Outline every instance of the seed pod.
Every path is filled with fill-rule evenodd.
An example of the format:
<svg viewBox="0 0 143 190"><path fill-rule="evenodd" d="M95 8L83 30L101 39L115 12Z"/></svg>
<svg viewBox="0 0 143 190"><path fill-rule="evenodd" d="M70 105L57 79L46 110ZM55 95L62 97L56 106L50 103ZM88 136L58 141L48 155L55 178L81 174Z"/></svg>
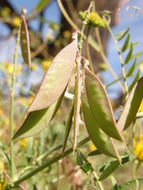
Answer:
<svg viewBox="0 0 143 190"><path fill-rule="evenodd" d="M26 13L25 9L23 9L21 19L21 26L20 35L21 49L23 58L25 63L28 64L29 68L31 64L31 60L30 45L29 34L27 25L25 17L25 13Z"/></svg>

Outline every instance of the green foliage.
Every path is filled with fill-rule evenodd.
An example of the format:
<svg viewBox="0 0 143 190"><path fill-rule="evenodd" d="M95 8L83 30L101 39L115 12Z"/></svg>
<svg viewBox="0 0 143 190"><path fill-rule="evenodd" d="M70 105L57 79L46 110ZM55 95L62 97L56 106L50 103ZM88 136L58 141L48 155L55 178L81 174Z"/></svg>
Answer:
<svg viewBox="0 0 143 190"><path fill-rule="evenodd" d="M143 55L141 51L134 54L134 50L137 43L131 42L130 31L129 29L124 30L113 36L110 26L110 18L109 11L104 11L101 17L92 8L94 2L91 2L88 10L80 13L82 21L81 31L73 34L73 41L65 46L66 40L62 38L62 43L65 47L56 55L48 68L36 93L32 93L32 88L28 91L33 95L32 102L25 112L25 107L22 111L26 114L13 138L14 126L14 100L14 89L16 82L16 65L18 53L17 49L20 40L22 55L25 63L32 69L29 34L24 11L21 17L21 23L19 27L19 31L14 56L14 64L11 71L11 81L10 98L11 102L10 115L10 155L8 150L9 146L7 142L0 144L0 155L6 164L6 168L0 161L0 189L12 189L22 187L21 185L26 180L26 188L39 189L38 182L44 190L49 189L60 189L66 187L58 184L67 183L69 188L76 188L76 182L79 186L80 177L82 179L81 188L88 189L87 185L91 188L103 190L105 185L104 180L110 180L109 176L112 176L111 180L113 185L112 189L123 189L138 188L142 182L142 178L136 178L136 160L140 165L143 155L143 146L142 142L143 136L139 135L139 142L135 127L138 114L143 98L143 77L140 78L140 71L136 72L138 69L138 59ZM83 40L86 40L92 48L99 53L106 67L114 76L115 80L106 86L107 88L117 82L121 86L123 93L122 97L124 101L119 104L117 109L122 106L121 112L117 121L115 119L114 110L104 85L99 78L100 75L94 73L94 63L90 56L90 48L87 48L87 52L89 61L82 55ZM120 59L122 75L116 77L104 53L98 29L100 27L105 27L110 33L114 41L116 49ZM119 173L129 169L133 162L134 180L118 185L114 171L118 168L122 169ZM41 12L51 1L40 0L35 8L33 14L29 16L27 20L35 14ZM97 42L90 32L90 27L96 27L96 32ZM71 25L77 26L69 20L68 14L61 9ZM131 125L134 130L128 132L124 131ZM1 70L6 76L6 69L1 65ZM128 83L132 76L134 76L132 82ZM88 26L88 34L84 31ZM120 40L121 47L117 46ZM8 176L4 185L5 176ZM15 110L19 114L21 110L17 111L15 106ZM83 176L79 171L80 169L84 174ZM70 178L70 173L73 177L72 181ZM0 115L5 115L2 110ZM121 80L123 80L124 86L122 85ZM61 5L62 8L62 2L58 0ZM49 62L46 60L39 60L41 61ZM1 121L5 120L2 116ZM1 122L3 126L6 124ZM129 141L133 138L133 142ZM67 156L72 153L74 155ZM126 168L123 164L127 164ZM17 154L17 159L14 154ZM27 179L32 178L32 180Z"/></svg>

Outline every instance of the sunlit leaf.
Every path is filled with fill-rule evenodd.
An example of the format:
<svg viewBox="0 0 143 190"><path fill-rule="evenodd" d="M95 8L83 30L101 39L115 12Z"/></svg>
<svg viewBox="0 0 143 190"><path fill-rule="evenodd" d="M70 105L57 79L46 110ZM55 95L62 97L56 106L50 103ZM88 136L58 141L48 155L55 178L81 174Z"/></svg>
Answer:
<svg viewBox="0 0 143 190"><path fill-rule="evenodd" d="M73 42L60 51L53 61L50 65L49 68L42 81L39 89L33 101L28 110L30 112L47 108L54 103L55 103L64 90L71 76L75 60L76 56L77 49L76 45L76 41L73 41Z"/></svg>
<svg viewBox="0 0 143 190"><path fill-rule="evenodd" d="M82 107L85 123L86 124L86 128L90 138L95 146L96 147L97 147L100 152L105 154L116 158L119 159L118 156L117 152L115 148L115 146L113 146L112 141L111 142L110 137L105 134L99 127L94 117L93 116L89 106L88 101L85 94L82 94Z"/></svg>
<svg viewBox="0 0 143 190"><path fill-rule="evenodd" d="M133 51L133 44L131 43L129 52L128 53L125 59L125 64L127 64L131 59Z"/></svg>
<svg viewBox="0 0 143 190"><path fill-rule="evenodd" d="M124 107L118 122L117 125L120 130L120 131L124 130L130 126L133 121L134 123L136 116L136 115L140 106L141 102L143 98L143 76L137 83L134 87L129 96Z"/></svg>
<svg viewBox="0 0 143 190"><path fill-rule="evenodd" d="M138 189L140 189L136 187L140 187L141 184L143 184L143 178L138 178L130 181L129 181L117 186L116 189L117 190L127 190ZM114 186L112 189L109 190L115 190Z"/></svg>
<svg viewBox="0 0 143 190"><path fill-rule="evenodd" d="M56 113L62 101L64 94L65 90L57 102L47 108L40 110L28 113L27 112L27 117L25 119L23 123L16 133L13 138L14 140L17 139L21 138L30 137L38 134L49 125L50 121L52 120Z"/></svg>
<svg viewBox="0 0 143 190"><path fill-rule="evenodd" d="M125 43L124 43L122 48L121 51L124 52L126 51L129 45L130 38L130 34L128 34L127 39L126 37Z"/></svg>
<svg viewBox="0 0 143 190"><path fill-rule="evenodd" d="M131 59L133 59L143 56L143 51L139 51L141 52L138 52L132 55Z"/></svg>
<svg viewBox="0 0 143 190"><path fill-rule="evenodd" d="M99 181L101 181L105 179L110 175L117 169L120 164L117 160L112 160L114 161L107 162L104 166L103 164L102 168L99 170L103 172L102 173L99 178ZM124 155L126 156L122 156L122 160L121 161L122 165L123 165L132 160L136 157L132 156L129 157L129 155Z"/></svg>
<svg viewBox="0 0 143 190"><path fill-rule="evenodd" d="M36 11L39 12L45 8L51 1L52 0L39 0L39 1L35 8Z"/></svg>
<svg viewBox="0 0 143 190"><path fill-rule="evenodd" d="M93 151L88 154L88 157L100 155L103 154L97 149Z"/></svg>
<svg viewBox="0 0 143 190"><path fill-rule="evenodd" d="M122 40L128 33L129 32L129 28L120 32L115 36L118 41Z"/></svg>
<svg viewBox="0 0 143 190"><path fill-rule="evenodd" d="M118 130L113 114L112 106L105 90L105 88L101 82L90 70L86 68L85 71L85 82L86 92L90 108L95 119L99 127L109 136L121 141L123 141L123 137L122 136Z"/></svg>
<svg viewBox="0 0 143 190"><path fill-rule="evenodd" d="M132 90L138 80L139 80L140 76L140 71L139 69L134 79L129 87L129 92Z"/></svg>
<svg viewBox="0 0 143 190"><path fill-rule="evenodd" d="M134 73L136 66L136 58L133 64L130 68L128 72L127 73L127 77L129 77Z"/></svg>
<svg viewBox="0 0 143 190"><path fill-rule="evenodd" d="M31 59L30 46L29 34L27 25L26 20L24 14L21 16L21 23L20 36L20 40L22 55L25 62L30 68L31 63Z"/></svg>

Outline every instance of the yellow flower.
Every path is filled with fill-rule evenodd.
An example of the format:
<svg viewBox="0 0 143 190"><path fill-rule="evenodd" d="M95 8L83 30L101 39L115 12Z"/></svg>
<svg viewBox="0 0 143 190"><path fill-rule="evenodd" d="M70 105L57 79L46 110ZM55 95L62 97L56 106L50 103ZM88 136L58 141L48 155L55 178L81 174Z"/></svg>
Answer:
<svg viewBox="0 0 143 190"><path fill-rule="evenodd" d="M143 101L142 101L139 108L139 112L143 112Z"/></svg>
<svg viewBox="0 0 143 190"><path fill-rule="evenodd" d="M0 171L4 171L5 167L4 162L0 161Z"/></svg>
<svg viewBox="0 0 143 190"><path fill-rule="evenodd" d="M51 23L50 26L53 30L59 30L59 24L55 23Z"/></svg>
<svg viewBox="0 0 143 190"><path fill-rule="evenodd" d="M87 21L87 25L90 27L105 27L106 25L106 24L102 18L101 18L97 12L90 12L88 15ZM86 11L82 12L81 10L80 13L79 13L82 20L84 20L86 15Z"/></svg>
<svg viewBox="0 0 143 190"><path fill-rule="evenodd" d="M135 152L136 156L138 159L143 161L143 135L140 135L139 141L137 143L136 141Z"/></svg>
<svg viewBox="0 0 143 190"><path fill-rule="evenodd" d="M6 17L5 18L10 16L10 12L11 12L9 8L10 7L5 7L1 9L0 13L2 17Z"/></svg>
<svg viewBox="0 0 143 190"><path fill-rule="evenodd" d="M38 69L36 68L38 68L36 64L31 64L30 67L31 70L34 71Z"/></svg>
<svg viewBox="0 0 143 190"><path fill-rule="evenodd" d="M90 150L92 151L96 150L96 149L95 145L91 142L92 143L89 143Z"/></svg>
<svg viewBox="0 0 143 190"><path fill-rule="evenodd" d="M0 107L0 115L4 114L3 113L3 111Z"/></svg>
<svg viewBox="0 0 143 190"><path fill-rule="evenodd" d="M21 20L19 20L21 19L17 16L13 18L13 22L12 22L15 27L19 27L20 25Z"/></svg>
<svg viewBox="0 0 143 190"><path fill-rule="evenodd" d="M19 141L19 145L23 148L26 148L27 147L27 143L28 139L26 138L23 139Z"/></svg>
<svg viewBox="0 0 143 190"><path fill-rule="evenodd" d="M33 100L33 96L30 96L28 99L28 105L30 105L31 104Z"/></svg>
<svg viewBox="0 0 143 190"><path fill-rule="evenodd" d="M51 61L52 60L43 60L42 62L41 60L41 65L44 71L45 70L46 71L50 65Z"/></svg>
<svg viewBox="0 0 143 190"><path fill-rule="evenodd" d="M69 39L71 36L71 32L69 30L65 30L63 33L63 37L67 39Z"/></svg>
<svg viewBox="0 0 143 190"><path fill-rule="evenodd" d="M11 74L13 73L13 65L7 62L4 62L4 67L10 75ZM16 75L19 75L20 74L22 69L22 65L18 65L16 68Z"/></svg>

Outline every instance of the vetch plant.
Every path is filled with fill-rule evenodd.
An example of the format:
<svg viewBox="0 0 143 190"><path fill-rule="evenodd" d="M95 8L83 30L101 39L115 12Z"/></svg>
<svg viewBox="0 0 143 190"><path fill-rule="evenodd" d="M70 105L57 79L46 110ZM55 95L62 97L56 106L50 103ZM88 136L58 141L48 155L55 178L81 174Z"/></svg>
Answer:
<svg viewBox="0 0 143 190"><path fill-rule="evenodd" d="M129 29L125 30L114 36L110 27L110 16L104 13L100 16L95 12L92 11L93 2L91 2L87 11L80 13L82 20L81 30L75 32L71 43L64 47L55 57L51 62L32 101L27 110L24 118L18 130L14 133L14 89L16 74L16 66L18 53L17 50L20 42L21 50L24 61L28 66L30 71L31 66L30 41L25 15L26 11L24 8L21 17L21 22L19 26L14 56L13 71L11 77L11 89L10 97L11 101L10 116L10 155L4 154L9 161L11 174L7 182L0 180L0 189L12 189L20 187L22 183L32 177L33 188L37 189L34 176L46 168L50 171L53 164L57 163L58 180L63 177L60 174L60 164L69 154L73 153L73 157L76 158L76 162L81 170L85 173L92 188L104 190L104 184L101 182L111 176L112 185L111 189L128 189L136 186L136 183L142 184L143 179L135 176L133 180L128 179L129 182L118 185L117 181L113 176L113 172L118 168L130 163L138 158L138 162L142 161L142 138L137 142L134 150L131 150L127 143L126 137L124 133L130 126L135 126L139 117L138 113L143 97L143 77L140 78L138 71L129 88L126 80L133 75L137 66L137 60L138 56L133 55L134 45L130 40L130 33ZM113 39L120 59L121 65L122 76L115 80L110 84L105 86L100 79L94 72L94 66L82 53L83 43L84 39L89 46L89 38L91 27L96 27L97 35L99 27L107 28ZM57 113L60 109L69 85L72 76L74 76L74 93L71 99L70 110L65 126L65 134L61 144L44 152L45 134L41 132L47 128L51 128L52 123L55 118ZM106 89L113 84L119 81L123 79L124 101L122 110L118 120L115 119L114 112L109 98ZM28 163L24 169L17 165L14 158L14 145L17 144L19 139L23 139L27 146L27 150L26 155ZM90 140L96 146L96 150L84 154L81 148L85 146ZM89 158L104 156L103 163L95 167L93 162ZM85 126L88 136L80 141L78 139L81 133L80 123ZM34 135L40 135L40 150L37 150L38 145L34 148L34 138L38 138ZM107 59L100 44L101 55L108 66ZM130 68L126 71L125 67L133 58L134 60ZM118 44L118 41L122 41L126 37L121 49ZM0 173L1 180L4 176L3 167ZM121 55L128 51L124 60ZM87 26L88 32L87 37L85 30ZM68 146L68 141L72 144L70 148ZM61 1L58 1L61 8L62 6ZM136 173L136 164L134 161L135 171ZM54 155L53 157L47 158L50 155ZM70 135L74 138L69 139ZM73 136L71 130L73 127ZM48 132L48 136L52 135ZM90 60L90 53L88 57ZM110 70L114 76L113 72Z"/></svg>

